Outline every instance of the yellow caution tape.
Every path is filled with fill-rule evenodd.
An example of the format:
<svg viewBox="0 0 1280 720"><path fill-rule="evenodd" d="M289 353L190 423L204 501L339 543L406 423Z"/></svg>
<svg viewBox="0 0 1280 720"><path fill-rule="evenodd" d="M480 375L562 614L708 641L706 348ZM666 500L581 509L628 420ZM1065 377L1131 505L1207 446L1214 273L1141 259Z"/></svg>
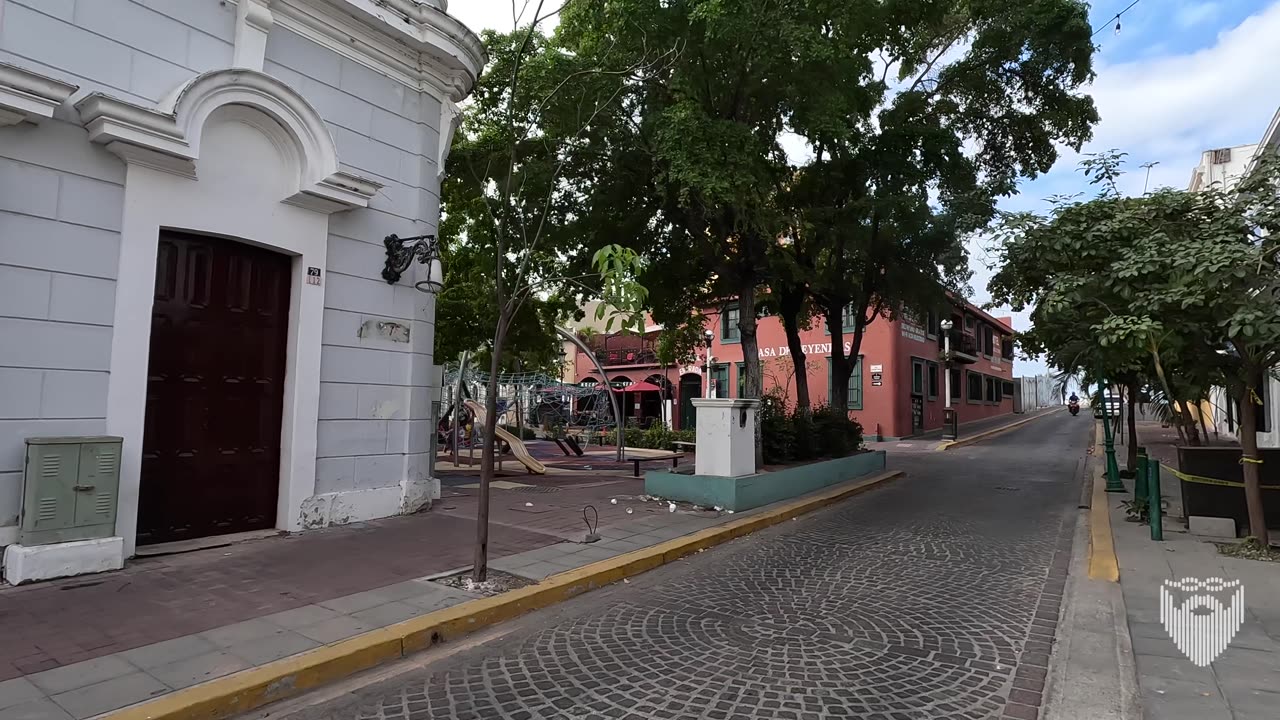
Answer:
<svg viewBox="0 0 1280 720"><path fill-rule="evenodd" d="M1172 474L1181 480L1192 483L1244 488L1244 483L1183 473L1162 463L1160 468ZM1269 490L1280 490L1280 486L1270 485L1262 485L1260 489Z"/></svg>

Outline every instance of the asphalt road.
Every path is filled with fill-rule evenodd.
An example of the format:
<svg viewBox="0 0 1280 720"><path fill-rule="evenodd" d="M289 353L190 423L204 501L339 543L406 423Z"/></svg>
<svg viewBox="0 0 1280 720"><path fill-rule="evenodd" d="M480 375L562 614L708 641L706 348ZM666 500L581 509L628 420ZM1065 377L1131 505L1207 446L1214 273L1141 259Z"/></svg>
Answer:
<svg viewBox="0 0 1280 720"><path fill-rule="evenodd" d="M338 697L276 710L270 717L366 719L689 718L744 720L749 718L898 720L1036 718L1079 501L1079 467L1092 427L1087 418L1057 413L980 444L947 452L891 457L890 466L907 470L908 477L820 512L721 546L631 580L505 624L486 642L444 650L386 680L350 682Z"/></svg>

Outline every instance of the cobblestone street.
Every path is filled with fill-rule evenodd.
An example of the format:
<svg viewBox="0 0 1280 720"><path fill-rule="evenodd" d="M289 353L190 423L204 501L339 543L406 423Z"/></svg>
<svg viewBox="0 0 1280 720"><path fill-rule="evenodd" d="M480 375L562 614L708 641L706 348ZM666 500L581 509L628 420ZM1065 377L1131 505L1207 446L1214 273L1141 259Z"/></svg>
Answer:
<svg viewBox="0 0 1280 720"><path fill-rule="evenodd" d="M1078 501L1077 468L1092 424L1060 413L970 448L890 459L909 476L892 485L809 516L514 622L504 637L299 712L293 717L419 720L426 718L708 718L739 720L747 718L907 720L941 718L1036 718L1049 656Z"/></svg>

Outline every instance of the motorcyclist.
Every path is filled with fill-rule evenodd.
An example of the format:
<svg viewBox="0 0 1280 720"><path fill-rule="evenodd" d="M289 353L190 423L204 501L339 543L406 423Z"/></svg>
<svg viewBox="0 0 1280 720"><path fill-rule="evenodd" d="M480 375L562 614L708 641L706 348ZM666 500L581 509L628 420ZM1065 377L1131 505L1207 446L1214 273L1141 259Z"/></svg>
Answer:
<svg viewBox="0 0 1280 720"><path fill-rule="evenodd" d="M1072 392L1069 398L1069 403L1078 403L1079 399L1076 393Z"/></svg>

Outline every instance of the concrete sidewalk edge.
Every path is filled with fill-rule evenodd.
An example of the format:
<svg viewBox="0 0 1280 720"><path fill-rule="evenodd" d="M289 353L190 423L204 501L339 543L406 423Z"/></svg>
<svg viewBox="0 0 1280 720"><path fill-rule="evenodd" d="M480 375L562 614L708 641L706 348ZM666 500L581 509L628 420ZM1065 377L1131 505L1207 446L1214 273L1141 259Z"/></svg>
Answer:
<svg viewBox="0 0 1280 720"><path fill-rule="evenodd" d="M1096 549L1092 539L1099 518L1098 507L1102 508L1102 522L1110 523L1105 496L1100 503L1082 504L1076 517L1073 547L1068 580L1059 611L1059 620L1044 690L1044 702L1041 712L1041 720L1141 720L1142 714L1134 655L1123 594L1117 581L1091 577L1090 568ZM1098 458L1092 455L1083 463L1082 482L1086 488L1098 487ZM1086 490L1083 497L1090 498L1093 492Z"/></svg>
<svg viewBox="0 0 1280 720"><path fill-rule="evenodd" d="M115 720L216 720L243 713L451 640L483 628L562 601L670 563L692 553L727 542L862 493L903 475L903 471L888 471L865 479L856 480L720 525L548 577L540 583L494 596L463 603L252 669L246 670L98 716Z"/></svg>
<svg viewBox="0 0 1280 720"><path fill-rule="evenodd" d="M1022 426L1026 424L1053 414L1060 411L1054 409L1014 422L953 441L943 441L935 450L944 451L957 447L961 447L981 441L994 436Z"/></svg>

